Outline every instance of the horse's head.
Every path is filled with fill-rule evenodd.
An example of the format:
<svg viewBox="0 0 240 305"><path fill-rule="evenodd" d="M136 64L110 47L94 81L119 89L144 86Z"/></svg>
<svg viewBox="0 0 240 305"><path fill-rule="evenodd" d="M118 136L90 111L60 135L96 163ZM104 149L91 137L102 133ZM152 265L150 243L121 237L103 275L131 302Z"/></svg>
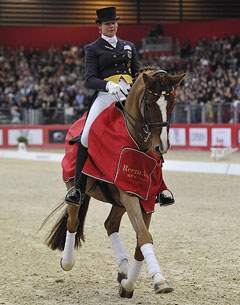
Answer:
<svg viewBox="0 0 240 305"><path fill-rule="evenodd" d="M176 102L175 95L175 88L182 81L186 74L174 75L170 75L165 71L152 68L148 68L142 70L132 87L127 98L126 105L126 114L128 119L127 122L133 136L143 150L151 149L157 153L160 154L166 153L170 146L169 141L169 133L170 117Z"/></svg>
<svg viewBox="0 0 240 305"><path fill-rule="evenodd" d="M186 74L174 75L169 75L166 71L162 70L158 70L150 73L144 72L143 71L142 76L143 83L145 84L145 88L140 106L141 108L142 115L144 119L145 127L148 131L152 141L152 148L156 153L161 154L166 153L170 146L169 139L169 129L171 114L173 110L176 100L175 88L184 78Z"/></svg>

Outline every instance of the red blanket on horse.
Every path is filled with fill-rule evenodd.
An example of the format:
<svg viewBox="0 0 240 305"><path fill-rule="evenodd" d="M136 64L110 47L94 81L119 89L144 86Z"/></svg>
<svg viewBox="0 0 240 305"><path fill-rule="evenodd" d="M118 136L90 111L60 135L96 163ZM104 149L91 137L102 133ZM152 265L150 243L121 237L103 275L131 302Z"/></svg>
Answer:
<svg viewBox="0 0 240 305"><path fill-rule="evenodd" d="M137 195L140 199L141 204L146 212L150 212L154 210L155 200L156 194L166 189L166 186L162 178L162 167L161 158L151 150L145 153L140 151L137 144L132 138L128 132L122 112L113 104L99 115L92 125L89 135L89 146L88 150L89 156L82 171L92 177L115 184L119 188L127 192ZM77 151L77 144L70 145L69 141L81 133L86 116L86 115L72 125L67 133L65 146L66 153L62 161L63 173L63 178L65 182L74 176L76 155Z"/></svg>

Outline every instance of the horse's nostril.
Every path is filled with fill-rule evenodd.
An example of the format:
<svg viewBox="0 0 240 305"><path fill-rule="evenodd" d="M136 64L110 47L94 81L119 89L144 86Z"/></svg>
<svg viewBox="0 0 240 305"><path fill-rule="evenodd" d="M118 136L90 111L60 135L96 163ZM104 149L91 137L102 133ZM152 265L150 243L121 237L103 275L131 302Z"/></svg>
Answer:
<svg viewBox="0 0 240 305"><path fill-rule="evenodd" d="M156 153L160 153L160 147L159 146L155 146L154 149Z"/></svg>

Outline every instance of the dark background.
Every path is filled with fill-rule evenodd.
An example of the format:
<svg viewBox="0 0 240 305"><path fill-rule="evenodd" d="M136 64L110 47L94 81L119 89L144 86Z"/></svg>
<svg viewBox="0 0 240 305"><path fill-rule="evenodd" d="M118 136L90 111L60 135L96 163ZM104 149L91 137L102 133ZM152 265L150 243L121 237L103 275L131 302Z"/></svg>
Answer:
<svg viewBox="0 0 240 305"><path fill-rule="evenodd" d="M95 10L102 7L109 6L116 6L118 14L121 18L121 22L126 24L155 24L169 22L176 22L199 21L227 18L240 18L240 0L147 0L135 0L113 1L96 1L90 0L86 1L76 0L24 0L20 1L8 0L0 0L0 25L4 26L13 25L74 25L93 24L96 18Z"/></svg>

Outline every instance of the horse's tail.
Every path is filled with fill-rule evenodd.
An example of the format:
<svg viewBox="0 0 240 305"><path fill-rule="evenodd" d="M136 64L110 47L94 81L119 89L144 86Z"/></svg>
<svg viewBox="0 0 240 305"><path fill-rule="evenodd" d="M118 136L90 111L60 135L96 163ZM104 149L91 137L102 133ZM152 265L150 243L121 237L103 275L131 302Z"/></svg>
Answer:
<svg viewBox="0 0 240 305"><path fill-rule="evenodd" d="M63 250L64 248L66 238L67 224L68 213L67 212L67 206L62 213L53 227L47 235L44 241L44 242L47 246L53 250ZM85 195L84 199L79 209L78 217L79 221L75 242L75 247L76 249L80 247L81 247L81 241L85 242L84 231L84 225L86 216L88 209L90 198L88 195ZM50 213L44 221L40 229L44 226L47 222L63 205L63 203L61 203L55 210Z"/></svg>

